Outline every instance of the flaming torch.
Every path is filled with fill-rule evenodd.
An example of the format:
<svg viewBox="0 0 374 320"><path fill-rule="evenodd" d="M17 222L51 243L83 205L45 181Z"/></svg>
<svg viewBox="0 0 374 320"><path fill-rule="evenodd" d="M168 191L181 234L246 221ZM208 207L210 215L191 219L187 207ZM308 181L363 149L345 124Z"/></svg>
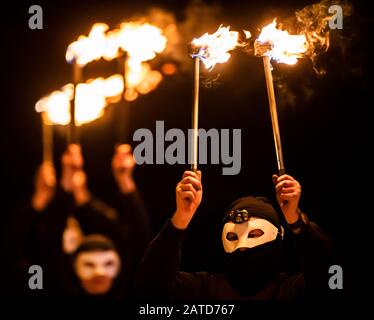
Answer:
<svg viewBox="0 0 374 320"><path fill-rule="evenodd" d="M118 53L118 47L115 37L107 36L105 32L109 29L109 26L103 23L97 23L92 26L88 36L81 35L78 39L69 45L66 52L66 60L72 64L73 72L73 97L75 97L77 92L77 87L82 81L82 73L84 66L92 61L97 60L103 57L107 60L110 60L116 57ZM77 143L78 139L76 127L75 111L76 107L76 99L74 98L71 103L70 118L70 124L68 134L68 143Z"/></svg>
<svg viewBox="0 0 374 320"><path fill-rule="evenodd" d="M35 107L36 111L41 113L42 126L43 156L43 161L53 162L53 124L61 124L65 125L69 123L70 119L69 109L70 103L69 105L70 98L72 95L72 85L65 85L61 90L52 92L51 94L42 98L36 103Z"/></svg>
<svg viewBox="0 0 374 320"><path fill-rule="evenodd" d="M193 136L191 150L192 154L191 161L191 170L197 172L198 158L198 125L199 103L199 86L200 64L200 60L202 61L207 69L211 71L217 63L224 63L228 61L231 56L229 52L239 45L239 32L234 31L230 31L230 27L224 27L221 25L215 33L211 34L206 33L199 38L194 38L189 47L189 52L194 62L194 68L193 79L194 77L193 103L192 122ZM246 33L247 38L249 38L250 34Z"/></svg>
<svg viewBox="0 0 374 320"><path fill-rule="evenodd" d="M150 64L146 62L154 59L157 55L164 51L167 42L167 38L163 34L162 30L151 24L138 21L139 22L123 22L118 30L113 30L113 35L116 35L118 47L122 55L120 58L120 63L124 80L125 86L123 98L127 103L120 108L121 114L119 118L120 140L125 139L127 135L130 103L138 98L139 94L146 94L155 89L162 80L162 76L160 72L156 70L152 70Z"/></svg>
<svg viewBox="0 0 374 320"><path fill-rule="evenodd" d="M103 115L105 107L110 103L117 102L122 93L124 88L122 76L117 74L105 79L101 78L97 78L86 83L79 84L76 89L76 107L74 111L75 124L78 126L88 123L97 119ZM61 88L42 98L36 103L35 108L37 112L42 112L43 128L43 159L52 161L52 143L53 139L52 135L53 125L69 125L71 122L71 103L74 98L74 88L73 84L67 84Z"/></svg>
<svg viewBox="0 0 374 320"><path fill-rule="evenodd" d="M276 27L276 19L272 23L262 29L261 33L255 43L255 56L263 56L263 60L265 75L272 125L279 176L285 174L285 168L283 158L282 147L279 127L272 75L271 59L281 63L292 65L296 63L298 58L301 58L307 50L307 43L305 35L289 35L287 31L281 30Z"/></svg>
<svg viewBox="0 0 374 320"><path fill-rule="evenodd" d="M82 83L77 86L75 117L77 127L100 118L104 113L105 107L110 103L117 101L123 90L123 81L121 76L117 74L105 79L99 78L90 80L86 83ZM71 120L70 107L70 103L73 99L73 84L67 84L61 88L42 98L37 102L35 108L37 112L46 112L47 119L54 125L69 125Z"/></svg>
<svg viewBox="0 0 374 320"><path fill-rule="evenodd" d="M77 85L81 80L81 69L88 63L103 58L108 61L118 58L119 71L122 75L125 84L123 97L127 101L132 101L136 99L139 94L145 94L155 89L162 79L161 73L152 69L146 61L152 60L157 54L162 52L166 46L167 38L162 34L162 30L150 24L138 21L140 22L122 22L119 28L113 30L109 30L109 26L103 23L98 23L94 24L88 36L80 36L77 41L70 44L66 53L66 59L69 63L73 63L74 77L74 84ZM122 114L118 119L120 122L120 136L124 135L125 128L128 128L128 105L119 108ZM73 99L71 115L73 115L70 122L71 131L73 134L75 129L74 110L77 104Z"/></svg>

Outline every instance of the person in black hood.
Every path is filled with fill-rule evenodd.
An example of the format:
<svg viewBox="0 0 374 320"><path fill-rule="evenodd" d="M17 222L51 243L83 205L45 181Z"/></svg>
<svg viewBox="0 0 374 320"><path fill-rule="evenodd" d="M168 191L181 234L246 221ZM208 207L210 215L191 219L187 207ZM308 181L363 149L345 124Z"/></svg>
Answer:
<svg viewBox="0 0 374 320"><path fill-rule="evenodd" d="M116 299L119 298L118 291L118 286L123 282L117 280L121 275L121 269L123 262L121 258L121 254L116 245L108 238L99 234L92 234L85 237L85 238L72 255L72 264L74 272L74 278L80 284L76 287L80 289L79 296L88 300L94 300L98 298Z"/></svg>
<svg viewBox="0 0 374 320"><path fill-rule="evenodd" d="M321 297L328 292L328 268L331 264L332 254L332 246L330 241L316 224L309 221L306 215L299 210L299 202L301 191L300 183L289 175L273 176L277 198L286 222L290 237L293 237L303 262L303 271L293 276L281 273L279 264L282 253L282 246L284 231L277 212L266 198L245 197L237 200L229 207L225 215L222 233L222 243L225 251L224 272L212 274L205 272L188 273L179 271L180 259L180 251L185 231L202 200L202 191L201 172L186 171L176 188L176 211L157 236L151 243L140 265L136 278L137 297L146 298L161 298L182 300L197 299L222 300L294 299L310 297Z"/></svg>
<svg viewBox="0 0 374 320"><path fill-rule="evenodd" d="M268 199L261 197L246 197L237 200L230 206L225 215L222 236L222 241L225 252L225 257L224 274L234 288L239 292L247 295L254 292L272 280L277 276L280 267L279 263L282 252L283 229L280 224L280 220L275 210L271 205Z"/></svg>

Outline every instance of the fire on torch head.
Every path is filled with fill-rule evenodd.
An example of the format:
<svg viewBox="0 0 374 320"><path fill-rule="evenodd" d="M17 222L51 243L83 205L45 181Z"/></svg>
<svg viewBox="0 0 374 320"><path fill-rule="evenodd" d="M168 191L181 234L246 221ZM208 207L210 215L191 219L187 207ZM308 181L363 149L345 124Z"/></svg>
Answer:
<svg viewBox="0 0 374 320"><path fill-rule="evenodd" d="M270 52L273 48L273 43L269 41L267 42L261 42L257 40L254 43L254 55L257 57L261 57L266 56L268 52Z"/></svg>
<svg viewBox="0 0 374 320"><path fill-rule="evenodd" d="M199 54L202 48L202 46L194 44L195 43L190 43L187 48L188 49L188 53L193 57L197 57Z"/></svg>

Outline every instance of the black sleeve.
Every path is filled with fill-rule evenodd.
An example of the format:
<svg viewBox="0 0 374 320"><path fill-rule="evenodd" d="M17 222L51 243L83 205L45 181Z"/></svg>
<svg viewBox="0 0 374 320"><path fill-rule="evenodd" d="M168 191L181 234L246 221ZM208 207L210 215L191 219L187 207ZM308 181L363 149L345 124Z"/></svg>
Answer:
<svg viewBox="0 0 374 320"><path fill-rule="evenodd" d="M143 298L170 299L197 299L203 297L204 287L208 280L209 276L206 272L193 273L179 272L180 262L180 252L185 232L174 227L169 219L156 238L151 243L139 267L136 277L136 291L138 297Z"/></svg>
<svg viewBox="0 0 374 320"><path fill-rule="evenodd" d="M288 298L327 298L331 295L331 291L328 286L329 272L328 273L329 268L334 262L334 247L332 242L317 224L307 221L301 228L298 234L292 233L298 251L302 260L302 273L291 278L287 285L287 290L284 291Z"/></svg>

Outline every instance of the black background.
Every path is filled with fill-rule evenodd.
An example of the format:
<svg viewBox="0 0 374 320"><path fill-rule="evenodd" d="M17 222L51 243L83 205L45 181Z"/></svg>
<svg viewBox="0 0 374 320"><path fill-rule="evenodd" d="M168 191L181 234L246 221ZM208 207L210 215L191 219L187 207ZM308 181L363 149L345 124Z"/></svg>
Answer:
<svg viewBox="0 0 374 320"><path fill-rule="evenodd" d="M353 270L356 263L365 263L352 254L357 250L352 243L360 232L359 222L365 213L369 215L370 191L367 185L369 181L369 109L372 103L368 98L369 22L368 11L363 2L355 1L353 15L344 19L344 29L332 32L331 48L319 59L327 74L320 76L314 72L310 61L305 59L294 66L275 65L274 77L288 86L289 93L277 91L280 126L287 172L300 181L303 191L300 207L314 221L320 224L337 244L341 263L347 275L346 294L353 295L355 274ZM182 23L188 1L76 1L41 1L33 3L15 2L2 11L2 106L1 163L3 207L2 220L6 223L11 208L30 199L34 174L42 159L40 116L34 110L35 101L71 80L71 66L65 62L65 47L81 34L87 34L93 23L100 21L108 23L112 27L135 14L143 14L149 6L158 6L175 13L178 21ZM271 176L276 170L275 155L262 61L239 51L225 64L216 66L211 76L221 75L211 88L201 88L200 128L242 128L242 144L241 173L235 176L222 176L222 165L202 165L204 189L203 202L189 229L184 246L183 269L187 271L219 270L220 242L220 224L226 207L238 197L249 194L266 196L275 202ZM155 120L164 120L166 129L179 128L185 130L189 127L192 101L192 61L190 70L163 79L157 90L137 99L131 106L130 132L140 128L148 128L155 132ZM117 137L114 106L109 106L106 116L81 128L81 141L90 188L95 195L109 202L115 189L111 174L110 161ZM188 165L144 165L136 168L136 178L150 211L155 235L175 209L174 187ZM249 29L255 37L259 28L276 16L281 18L291 16L294 11L312 3L311 1L221 1L204 1L209 5L219 5L221 10L216 23L208 32L214 31L220 23L231 25L233 30ZM31 4L39 4L43 7L44 21L43 30L30 30L28 26L28 9ZM55 165L59 169L59 158L65 146L63 131L60 127L55 133ZM287 103L291 91L295 98L295 103Z"/></svg>

